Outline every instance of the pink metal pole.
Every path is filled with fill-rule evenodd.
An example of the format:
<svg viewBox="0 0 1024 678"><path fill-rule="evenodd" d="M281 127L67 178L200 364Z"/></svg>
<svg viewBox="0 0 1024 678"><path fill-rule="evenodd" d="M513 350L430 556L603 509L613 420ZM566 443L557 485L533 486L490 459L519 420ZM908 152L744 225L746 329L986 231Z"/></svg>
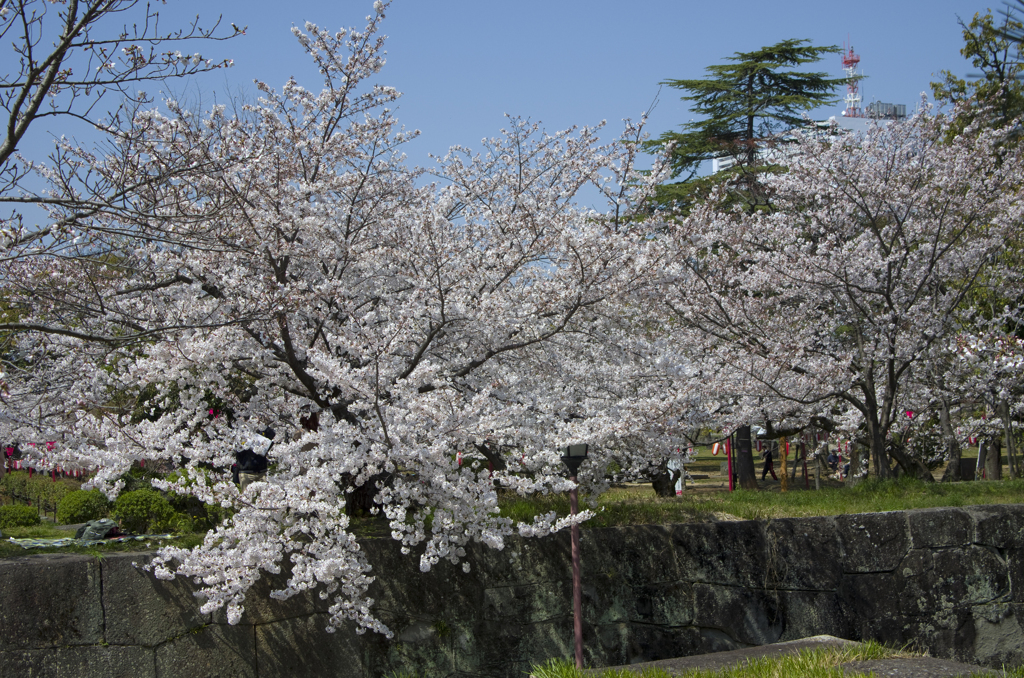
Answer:
<svg viewBox="0 0 1024 678"><path fill-rule="evenodd" d="M574 523L571 527L571 554L572 560L573 594L574 635L575 647L575 663L577 668L583 669L583 645L582 604L579 537L579 525ZM576 516L578 508L578 495L577 490L575 486L570 493L570 501L571 515ZM576 484L577 478L574 474L570 479Z"/></svg>
<svg viewBox="0 0 1024 678"><path fill-rule="evenodd" d="M730 492L734 491L733 468L731 454L731 444L730 446L731 436L725 439L725 448L727 459L727 463L729 482L729 490Z"/></svg>

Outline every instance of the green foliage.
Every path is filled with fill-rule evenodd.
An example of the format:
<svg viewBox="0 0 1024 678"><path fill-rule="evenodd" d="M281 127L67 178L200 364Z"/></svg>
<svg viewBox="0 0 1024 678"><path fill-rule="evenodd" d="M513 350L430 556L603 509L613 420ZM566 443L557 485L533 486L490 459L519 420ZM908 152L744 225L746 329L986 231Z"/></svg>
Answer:
<svg viewBox="0 0 1024 678"><path fill-rule="evenodd" d="M139 534L152 531L161 532L177 529L180 517L175 512L165 497L157 491L152 489L140 489L123 493L115 500L111 515L120 522L122 529L128 532Z"/></svg>
<svg viewBox="0 0 1024 678"><path fill-rule="evenodd" d="M992 106L995 114L994 124L1005 125L1024 112L1024 32L1024 25L1012 12L1004 13L1002 21L996 23L990 10L983 15L977 12L969 24L960 23L963 30L964 46L959 52L976 68L980 70L980 76L967 81L946 70L940 71L941 81L930 83L936 101L955 104L976 96L980 103Z"/></svg>
<svg viewBox="0 0 1024 678"><path fill-rule="evenodd" d="M144 420L155 421L165 414L180 408L180 390L176 381L172 381L166 384L146 384L140 388L138 395L135 399L129 423L136 424Z"/></svg>
<svg viewBox="0 0 1024 678"><path fill-rule="evenodd" d="M139 466L136 462L129 471L120 478L124 483L122 492L130 492L141 489L152 489L152 479L161 479L164 477L161 473Z"/></svg>
<svg viewBox="0 0 1024 678"><path fill-rule="evenodd" d="M205 532L219 525L229 514L228 510L218 505L207 505L194 496L170 493L167 498L177 516L175 520L175 531L182 533ZM177 480L180 472L174 471L166 477L168 481L173 482ZM209 485L213 483L206 474L203 481ZM194 484L195 480L188 480L189 485Z"/></svg>
<svg viewBox="0 0 1024 678"><path fill-rule="evenodd" d="M69 493L59 502L56 517L57 524L73 524L86 522L108 516L110 503L102 492L96 489L90 490L76 490Z"/></svg>
<svg viewBox="0 0 1024 678"><path fill-rule="evenodd" d="M21 527L35 525L40 523L40 518L37 509L29 506L17 505L12 505L8 506L0 506L0 528Z"/></svg>
<svg viewBox="0 0 1024 678"><path fill-rule="evenodd" d="M765 205L766 198L757 181L757 175L780 170L777 166L765 165L758 160L758 152L775 133L805 125L802 116L805 111L834 102L833 90L847 80L827 78L827 73L784 70L816 62L825 54L840 52L838 46L814 47L805 40L786 40L751 52L739 52L727 59L735 63L709 66L706 79L668 80L662 83L688 93L681 99L692 102L691 111L702 118L682 125L682 132L667 132L645 144L649 151L663 152L671 146L672 177L681 181L658 187L657 202L663 206L676 206L685 213L709 194L712 188L727 179L739 177L742 194L736 197L752 209ZM737 164L728 172L700 179L697 174L703 162L718 158L732 158Z"/></svg>
<svg viewBox="0 0 1024 678"><path fill-rule="evenodd" d="M15 501L30 502L46 511L56 511L60 501L68 494L78 489L81 485L76 481L62 478L55 481L47 473L34 473L30 479L28 471L15 471L5 474L0 482L0 489L9 500Z"/></svg>

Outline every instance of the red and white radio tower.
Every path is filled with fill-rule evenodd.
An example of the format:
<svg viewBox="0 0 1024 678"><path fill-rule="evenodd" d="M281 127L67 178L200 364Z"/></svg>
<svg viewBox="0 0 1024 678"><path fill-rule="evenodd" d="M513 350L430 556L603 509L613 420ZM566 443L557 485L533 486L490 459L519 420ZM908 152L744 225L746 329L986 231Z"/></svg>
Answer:
<svg viewBox="0 0 1024 678"><path fill-rule="evenodd" d="M861 118L865 116L861 106L862 98L859 91L859 81L863 76L856 71L860 61L860 56L855 53L852 45L847 48L844 44L844 49L841 57L843 68L848 79L847 93L844 99L846 107L842 114L847 117Z"/></svg>

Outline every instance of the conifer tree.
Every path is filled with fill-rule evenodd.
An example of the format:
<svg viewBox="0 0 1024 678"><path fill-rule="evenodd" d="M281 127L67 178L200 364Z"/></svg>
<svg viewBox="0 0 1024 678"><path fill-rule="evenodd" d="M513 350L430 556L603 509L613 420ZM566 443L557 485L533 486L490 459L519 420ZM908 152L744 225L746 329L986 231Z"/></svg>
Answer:
<svg viewBox="0 0 1024 678"><path fill-rule="evenodd" d="M806 40L789 39L751 52L738 52L727 60L733 63L708 66L706 79L666 80L662 84L687 92L681 99L694 103L690 110L701 118L682 125L680 131L666 132L648 143L648 149L662 151L670 146L674 182L659 187L658 202L666 206L675 205L685 213L715 185L724 179L739 175L744 200L752 210L765 203L765 196L758 189L757 174L774 169L757 151L777 142L772 137L787 129L803 125L803 112L836 101L833 91L846 80L828 78L826 73L795 70L804 65L819 61L824 54L840 52L837 46L815 47ZM710 159L731 159L735 162L730 169L712 177L697 177L701 164Z"/></svg>

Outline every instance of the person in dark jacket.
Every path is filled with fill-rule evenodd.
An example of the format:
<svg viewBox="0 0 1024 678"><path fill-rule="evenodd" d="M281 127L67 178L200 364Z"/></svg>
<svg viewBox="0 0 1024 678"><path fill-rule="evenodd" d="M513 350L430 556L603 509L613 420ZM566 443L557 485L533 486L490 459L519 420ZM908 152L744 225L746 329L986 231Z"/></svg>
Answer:
<svg viewBox="0 0 1024 678"><path fill-rule="evenodd" d="M764 452L762 453L762 457L764 460L764 464L762 472L762 480L766 480L766 476L769 472L774 480L779 480L774 470L773 459L773 453L770 444L766 444Z"/></svg>
<svg viewBox="0 0 1024 678"><path fill-rule="evenodd" d="M269 446L263 454L255 453L251 447L236 453L236 462L232 467L233 478L239 485L240 491L244 492L247 486L252 483L263 480L266 476L268 465L266 454L269 450ZM272 442L276 434L272 428L268 427L259 434Z"/></svg>

